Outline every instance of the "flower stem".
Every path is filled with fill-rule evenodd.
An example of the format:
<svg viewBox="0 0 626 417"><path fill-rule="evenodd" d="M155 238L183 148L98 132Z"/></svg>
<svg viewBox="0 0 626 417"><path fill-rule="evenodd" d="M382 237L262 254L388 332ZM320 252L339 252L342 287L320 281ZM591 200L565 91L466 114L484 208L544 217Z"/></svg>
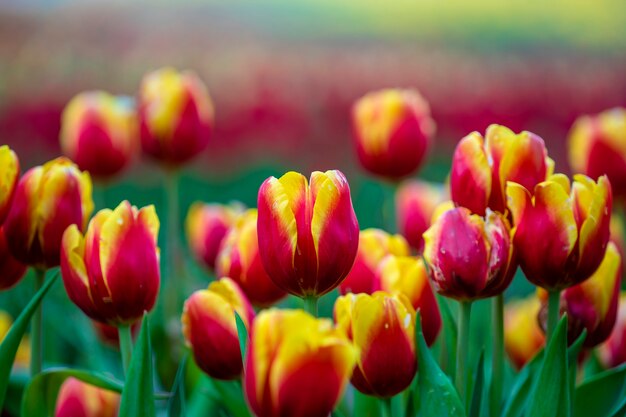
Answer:
<svg viewBox="0 0 626 417"><path fill-rule="evenodd" d="M34 376L41 372L43 359L43 351L42 346L43 342L42 338L43 334L42 319L43 319L42 312L42 304L40 304L34 314L31 323L31 376ZM46 270L44 269L36 269L35 286L35 294L40 290L44 282Z"/></svg>
<svg viewBox="0 0 626 417"><path fill-rule="evenodd" d="M304 310L315 317L317 317L318 313L317 302L318 304L318 297L313 295L308 295L303 298L304 302Z"/></svg>
<svg viewBox="0 0 626 417"><path fill-rule="evenodd" d="M394 397L384 397L386 398L381 398L382 412L383 417L393 417L392 398Z"/></svg>
<svg viewBox="0 0 626 417"><path fill-rule="evenodd" d="M490 416L496 416L500 414L499 412L502 394L503 376L503 316L504 294L500 294L492 299L492 312L493 334L492 370L491 395L491 412Z"/></svg>
<svg viewBox="0 0 626 417"><path fill-rule="evenodd" d="M131 325L120 325L118 328L120 351L125 376L128 376L128 371L132 354L133 344L132 346L132 342Z"/></svg>
<svg viewBox="0 0 626 417"><path fill-rule="evenodd" d="M548 342L550 340L555 329L559 318L560 302L560 291L556 290L557 291L548 291L548 311L547 326L546 330Z"/></svg>
<svg viewBox="0 0 626 417"><path fill-rule="evenodd" d="M466 386L468 379L466 366L468 361L469 353L469 338L470 318L472 302L470 301L460 301L459 317L458 324L457 356L456 369L456 387L462 401L466 404L467 400Z"/></svg>
<svg viewBox="0 0 626 417"><path fill-rule="evenodd" d="M164 278L163 282L165 299L164 304L165 322L166 326L170 319L177 316L178 298L179 289L174 286L180 259L179 254L178 229L179 211L179 190L178 171L171 169L166 172L166 195L168 212L167 215L167 239L169 259L167 274Z"/></svg>

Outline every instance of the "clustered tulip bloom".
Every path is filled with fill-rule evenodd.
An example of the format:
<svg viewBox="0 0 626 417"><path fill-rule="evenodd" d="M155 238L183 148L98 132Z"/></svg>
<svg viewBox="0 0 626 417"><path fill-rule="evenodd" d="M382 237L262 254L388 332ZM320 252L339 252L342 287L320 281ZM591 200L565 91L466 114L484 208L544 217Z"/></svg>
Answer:
<svg viewBox="0 0 626 417"><path fill-rule="evenodd" d="M614 367L626 362L626 292L623 291L619 297L617 318L612 332L606 341L598 347L599 355L600 359L607 368Z"/></svg>
<svg viewBox="0 0 626 417"><path fill-rule="evenodd" d="M358 246L359 229L357 220L352 204L348 182L340 171L334 170L323 172L312 172L309 184L304 175L294 172L288 172L279 179L271 176L261 185L258 196L258 229L259 251L266 271L277 286L292 294L299 296L320 296L337 287L350 271L354 262Z"/></svg>
<svg viewBox="0 0 626 417"><path fill-rule="evenodd" d="M15 259L9 250L3 227L0 225L0 291L10 289L19 282L26 272L27 266Z"/></svg>
<svg viewBox="0 0 626 417"><path fill-rule="evenodd" d="M28 369L30 364L31 354L29 336L24 336L20 342L18 348L13 365L13 367L23 369ZM0 345L13 325L12 317L6 312L0 309Z"/></svg>
<svg viewBox="0 0 626 417"><path fill-rule="evenodd" d="M244 390L247 401L254 414L259 417L291 416L296 417L327 417L341 397L355 364L356 352L349 341L340 330L333 327L332 322L326 319L317 319L301 310L286 310L271 309L260 312L253 323L245 361L244 382Z"/></svg>
<svg viewBox="0 0 626 417"><path fill-rule="evenodd" d="M467 208L477 214L484 215L488 208L505 214L507 206L505 188L508 181L516 182L531 190L536 184L545 180L553 171L554 162L548 157L543 139L533 133L524 131L517 135L503 125L489 125L484 138L477 132L473 132L460 141L454 153L450 176L450 188L452 200L457 204Z"/></svg>
<svg viewBox="0 0 626 417"><path fill-rule="evenodd" d="M65 228L74 224L77 230L83 230L93 210L92 185L89 173L80 171L69 159L61 157L30 169L23 175L18 184L10 211L3 226L9 248L14 257L23 263L40 268L47 268L59 265L61 241Z"/></svg>
<svg viewBox="0 0 626 417"><path fill-rule="evenodd" d="M421 165L430 146L430 142L435 132L435 124L430 116L430 110L428 104L416 90L386 89L369 93L357 100L352 107L352 131L359 160L364 168L374 174L395 179L407 176L415 172Z"/></svg>
<svg viewBox="0 0 626 417"><path fill-rule="evenodd" d="M583 116L577 119L572 128L569 137L569 158L571 167L577 172L584 173L593 179L606 174L611 182L614 194L621 197L626 196L626 108L614 108L593 116Z"/></svg>
<svg viewBox="0 0 626 417"><path fill-rule="evenodd" d="M117 417L120 399L120 395L114 392L102 389L88 384L75 378L71 377L64 381L58 394L55 413L55 417Z"/></svg>
<svg viewBox="0 0 626 417"><path fill-rule="evenodd" d="M19 178L20 172L20 166L18 156L6 145L2 145L0 148L0 226L3 223L9 211L11 204Z"/></svg>
<svg viewBox="0 0 626 417"><path fill-rule="evenodd" d="M194 292L185 303L182 318L183 333L187 344L191 348L197 365L211 377L224 380L229 380L237 378L241 375L243 366L235 317L236 311L239 315L248 329L254 320L254 312L249 302L241 290L234 281L228 278L223 278L218 281L212 282L207 289Z"/></svg>
<svg viewBox="0 0 626 417"><path fill-rule="evenodd" d="M484 218L470 212L467 208L458 207L446 211L437 218L433 224L424 234L425 245L424 250L424 257L429 266L431 279L436 291L443 295L462 301L469 301L501 294L509 285L517 267L510 227L507 220L497 212L488 210Z"/></svg>
<svg viewBox="0 0 626 417"><path fill-rule="evenodd" d="M351 383L360 391L366 394L381 397L390 397L399 393L408 387L415 375L417 368L416 348L414 334L415 312L408 300L402 296L393 296L384 292L377 292L371 295L365 294L349 294L338 298L335 303L334 314L337 325L353 343L358 353L356 365L352 374Z"/></svg>
<svg viewBox="0 0 626 417"><path fill-rule="evenodd" d="M545 337L537 319L542 305L536 295L533 294L527 298L513 301L506 304L504 315L504 346L506 351L514 366L519 370L538 353L545 344Z"/></svg>
<svg viewBox="0 0 626 417"><path fill-rule="evenodd" d="M123 96L115 96L102 91L91 91L78 94L68 103L62 114L60 140L63 152L77 164L81 170L86 170L95 178L106 179L122 171L136 155L139 148L139 130L134 102L131 98Z"/></svg>
<svg viewBox="0 0 626 417"><path fill-rule="evenodd" d="M139 210L127 201L123 201L114 210L104 209L98 212L90 222L85 235L74 225L68 227L63 236L61 252L61 269L64 284L69 297L85 314L95 320L114 325L130 324L142 317L144 312L151 310L156 300L160 283L159 260L159 251L157 244L159 221L153 206L146 206Z"/></svg>
<svg viewBox="0 0 626 417"><path fill-rule="evenodd" d="M599 177L597 183L583 175L575 175L572 185L567 177L561 174L554 174L547 180L536 185L533 192L516 183L508 183L507 193L515 227L514 243L517 251L519 263L527 279L534 284L550 291L563 289L583 282L597 269L603 259L608 241L612 202L611 186L606 176Z"/></svg>
<svg viewBox="0 0 626 417"><path fill-rule="evenodd" d="M376 276L376 272L379 264L385 256L390 255L406 256L410 254L410 249L405 239L399 235L393 235L379 229L367 229L360 232L359 236L358 251L351 271L339 287L341 294L345 294L349 292L356 293L364 292L370 294L380 289L380 283Z"/></svg>
<svg viewBox="0 0 626 417"><path fill-rule="evenodd" d="M178 72L171 68L163 68L146 75L142 82L139 95L139 113L142 149L145 153L169 165L178 165L188 161L204 150L208 144L214 124L214 107L206 87L196 74L190 71Z"/></svg>

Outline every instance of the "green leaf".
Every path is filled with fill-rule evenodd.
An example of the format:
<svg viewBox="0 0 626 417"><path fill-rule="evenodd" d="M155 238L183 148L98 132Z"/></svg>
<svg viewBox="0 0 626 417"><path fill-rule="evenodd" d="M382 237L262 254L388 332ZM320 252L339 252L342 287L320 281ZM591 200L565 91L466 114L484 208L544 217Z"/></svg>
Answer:
<svg viewBox="0 0 626 417"><path fill-rule="evenodd" d="M568 350L568 382L569 394L570 410L574 407L574 403L576 395L575 391L576 383L578 360L579 355L582 348L587 335L587 330L584 328L582 333Z"/></svg>
<svg viewBox="0 0 626 417"><path fill-rule="evenodd" d="M58 269L52 277L45 282L43 286L33 297L15 321L8 332L0 345L0 410L2 410L13 364L17 350L27 328L32 316L51 287L56 281L59 275Z"/></svg>
<svg viewBox="0 0 626 417"><path fill-rule="evenodd" d="M245 356L247 348L248 338L248 333L245 325L239 314L235 310L235 317L238 337L242 359L245 361ZM245 362L244 365L245 367Z"/></svg>
<svg viewBox="0 0 626 417"><path fill-rule="evenodd" d="M445 345L447 356L447 364L442 366L446 373L451 377L455 375L456 359L457 333L457 327L455 319L445 298L437 294L437 299L443 322L443 335L445 338Z"/></svg>
<svg viewBox="0 0 626 417"><path fill-rule="evenodd" d="M475 381L474 386L470 409L469 416L472 417L479 417L481 409L481 403L483 395L484 371L484 349L481 349L481 351L476 369Z"/></svg>
<svg viewBox="0 0 626 417"><path fill-rule="evenodd" d="M187 353L180 362L179 366L172 388L172 394L168 402L168 417L182 417L186 416L185 399L185 388L184 384L185 380L185 374L188 355Z"/></svg>
<svg viewBox="0 0 626 417"><path fill-rule="evenodd" d="M465 416L464 408L460 399L450 380L439 367L432 355L424 339L421 324L419 311L416 317L415 326L416 348L418 356L419 370L418 376L419 392L419 413L423 416L447 416L452 417L456 416L461 417Z"/></svg>
<svg viewBox="0 0 626 417"><path fill-rule="evenodd" d="M371 417L378 417L380 414L380 409L379 404L377 398L362 393L355 389L354 390L354 410L352 415L356 416Z"/></svg>
<svg viewBox="0 0 626 417"><path fill-rule="evenodd" d="M145 312L139 336L136 343L131 360L127 377L122 394L119 417L134 417L138 416L149 417L156 417L153 387L152 354L149 333L149 326L147 313Z"/></svg>
<svg viewBox="0 0 626 417"><path fill-rule="evenodd" d="M613 411L619 408L620 403L623 399L624 388L626 387L626 363L620 366L609 370L596 375L581 385L576 390L574 413L574 417L585 416L595 416L602 417L611 415Z"/></svg>
<svg viewBox="0 0 626 417"><path fill-rule="evenodd" d="M220 395L220 400L223 405L233 417L250 417L251 415L248 409L243 393L242 387L240 381L223 381L215 379L212 379L213 384Z"/></svg>

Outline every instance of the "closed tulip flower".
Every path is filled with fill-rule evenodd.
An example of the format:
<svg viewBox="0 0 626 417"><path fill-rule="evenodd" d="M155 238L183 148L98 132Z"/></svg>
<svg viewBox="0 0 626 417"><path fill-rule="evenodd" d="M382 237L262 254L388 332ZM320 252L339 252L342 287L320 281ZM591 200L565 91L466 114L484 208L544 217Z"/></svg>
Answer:
<svg viewBox="0 0 626 417"><path fill-rule="evenodd" d="M353 266L349 274L340 285L340 292L343 294L350 292L357 294L362 292L370 294L380 289L380 283L376 276L376 272L379 264L384 257L391 254L401 256L406 256L410 254L410 249L405 239L399 235L392 235L380 229L367 229L360 232L359 237L359 243L357 255Z"/></svg>
<svg viewBox="0 0 626 417"><path fill-rule="evenodd" d="M63 382L58 395L56 405L55 417L117 417L120 398L119 394L96 387L88 384L75 378L71 377Z"/></svg>
<svg viewBox="0 0 626 417"><path fill-rule="evenodd" d="M416 90L404 89L387 89L369 93L356 101L352 108L352 131L360 164L368 171L374 174L394 179L398 179L414 173L422 164L429 149L431 140L435 131L435 124L431 118L428 104Z"/></svg>
<svg viewBox="0 0 626 417"><path fill-rule="evenodd" d="M207 289L194 292L186 301L182 317L183 332L187 345L191 347L197 365L211 377L223 380L231 380L240 377L242 372L242 359L235 317L235 311L239 314L247 328L251 326L254 316L253 309L243 293L234 281L228 278L223 278L218 281L212 282Z"/></svg>
<svg viewBox="0 0 626 417"><path fill-rule="evenodd" d="M356 352L342 332L334 328L331 321L324 319L317 319L301 310L286 310L270 309L262 312L257 316L253 324L246 356L244 376L244 390L247 401L254 414L259 417L327 417L341 397L355 364Z"/></svg>
<svg viewBox="0 0 626 417"><path fill-rule="evenodd" d="M145 153L168 165L179 165L192 159L206 148L214 126L214 111L213 104L205 85L196 74L190 71L178 72L171 68L163 68L146 75L142 82L139 97L139 112L142 148Z"/></svg>
<svg viewBox="0 0 626 417"><path fill-rule="evenodd" d="M615 325L610 335L606 341L598 347L599 358L605 367L610 368L626 363L626 293L623 290L619 298L619 303L617 317Z"/></svg>
<svg viewBox="0 0 626 417"><path fill-rule="evenodd" d="M0 226L3 223L9 211L11 204L19 178L20 172L20 166L18 156L6 145L2 145L0 148Z"/></svg>
<svg viewBox="0 0 626 417"><path fill-rule="evenodd" d="M90 222L85 235L75 226L71 226L64 232L61 253L61 268L64 285L70 299L88 316L95 320L114 325L125 325L133 323L143 316L144 311L150 311L155 303L160 283L159 260L159 251L157 244L159 221L153 206L147 206L139 210L127 201L122 201L115 210L106 209L99 211Z"/></svg>
<svg viewBox="0 0 626 417"><path fill-rule="evenodd" d="M534 293L527 298L506 303L504 315L504 347L513 365L519 370L528 362L542 349L545 344L545 336L538 322L538 315L542 304Z"/></svg>
<svg viewBox="0 0 626 417"><path fill-rule="evenodd" d="M543 139L532 133L526 131L516 134L504 126L490 125L487 130L484 139L478 132L474 132L462 139L457 146L453 158L450 176L450 187L452 200L457 204L463 206L480 215L484 215L488 208L505 214L507 207L505 188L508 181L516 182L529 189L546 179L552 172L554 163L548 156Z"/></svg>
<svg viewBox="0 0 626 417"><path fill-rule="evenodd" d="M557 291L583 282L597 269L603 259L610 234L609 232L612 202L611 186L606 176L602 176L596 182L583 175L575 175L572 185L567 177L561 174L556 174L529 191L520 184L508 183L507 192L515 226L514 242L521 268L530 282L549 291Z"/></svg>
<svg viewBox="0 0 626 417"><path fill-rule="evenodd" d="M279 179L270 176L260 187L258 198L258 230L259 250L263 264L271 279L281 288L292 294L303 297L323 295L338 286L351 270L357 252L359 232L358 224L352 204L348 182L340 171L335 170L323 172L312 172L309 183L303 175L293 172L288 172Z"/></svg>
<svg viewBox="0 0 626 417"><path fill-rule="evenodd" d="M377 292L372 295L364 294L350 294L338 298L335 303L334 314L337 325L350 338L358 353L357 362L352 375L351 382L360 392L380 397L391 397L401 392L409 386L417 370L417 363L414 333L415 312L409 302L402 296L393 296L383 292Z"/></svg>
<svg viewBox="0 0 626 417"><path fill-rule="evenodd" d="M62 151L77 164L81 170L86 170L96 179L107 179L122 171L134 157L139 149L139 130L134 103L131 98L122 96L114 96L102 91L91 91L78 94L67 105L62 113L60 140Z"/></svg>
<svg viewBox="0 0 626 417"><path fill-rule="evenodd" d="M15 259L9 251L4 231L2 226L0 226L0 291L10 289L19 282L26 272L27 266Z"/></svg>
<svg viewBox="0 0 626 417"><path fill-rule="evenodd" d="M80 171L69 159L61 157L31 169L26 172L18 183L11 209L3 226L9 249L20 262L43 269L59 265L62 234L68 226L75 225L77 230L83 230L93 210L92 185L89 173Z"/></svg>

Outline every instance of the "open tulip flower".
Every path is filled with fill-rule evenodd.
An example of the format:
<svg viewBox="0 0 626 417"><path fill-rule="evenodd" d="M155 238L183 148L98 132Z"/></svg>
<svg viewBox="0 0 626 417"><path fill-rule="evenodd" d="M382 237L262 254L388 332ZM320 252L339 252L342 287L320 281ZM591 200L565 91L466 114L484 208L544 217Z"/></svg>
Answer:
<svg viewBox="0 0 626 417"><path fill-rule="evenodd" d="M114 96L102 91L91 91L81 93L71 99L63 111L60 137L60 141L63 152L77 164L81 170L87 170L94 178L107 179L123 170L139 151L139 129L134 104L132 98L121 96Z"/></svg>
<svg viewBox="0 0 626 417"><path fill-rule="evenodd" d="M514 366L519 370L538 353L545 344L545 336L539 324L538 317L540 311L541 305L539 298L534 294L526 298L509 302L505 305L504 322L504 346L509 357Z"/></svg>
<svg viewBox="0 0 626 417"><path fill-rule="evenodd" d="M473 213L484 215L488 208L505 214L507 207L505 188L508 181L516 182L529 189L533 189L535 185L545 180L553 171L554 162L548 157L543 139L530 132L513 133L510 129L499 125L489 125L484 138L477 132L473 132L460 141L454 153L450 177L450 187L452 200L457 204L470 209Z"/></svg>
<svg viewBox="0 0 626 417"><path fill-rule="evenodd" d="M334 170L323 172L312 172L309 183L303 175L295 172L288 172L280 178L270 177L261 185L258 196L258 230L259 250L265 269L276 285L290 293L302 297L318 297L337 287L350 271L353 265L358 248L359 230L357 219L352 204L348 182L340 171Z"/></svg>
<svg viewBox="0 0 626 417"><path fill-rule="evenodd" d="M20 166L18 156L6 145L2 145L0 148L0 226L2 224L8 214L19 178L20 172Z"/></svg>
<svg viewBox="0 0 626 417"><path fill-rule="evenodd" d="M246 356L244 376L244 390L247 401L254 414L259 417L327 417L340 399L352 372L356 358L356 353L350 342L341 331L335 328L329 319L317 319L301 310L286 310L270 309L262 312L254 320Z"/></svg>
<svg viewBox="0 0 626 417"><path fill-rule="evenodd" d="M606 176L599 177L597 183L583 175L575 175L572 185L567 177L561 174L554 174L547 180L536 185L532 191L517 183L508 183L507 193L515 227L514 242L521 268L529 281L549 291L557 291L583 282L597 269L603 259L610 234L609 230L612 205L612 196L610 183Z"/></svg>
<svg viewBox="0 0 626 417"><path fill-rule="evenodd" d="M208 144L214 125L214 111L213 104L205 85L196 74L190 71L178 72L172 68L163 68L146 75L142 82L139 97L139 112L142 147L145 153L169 165L179 165L190 160L204 150Z"/></svg>
<svg viewBox="0 0 626 417"><path fill-rule="evenodd" d="M370 294L380 289L380 283L376 276L376 272L379 264L384 257L391 254L401 256L406 256L410 254L410 249L406 240L401 235L392 235L380 229L367 229L360 232L359 237L359 246L354 264L349 274L341 284L339 288L341 293L344 294L351 292L356 294L362 292Z"/></svg>
<svg viewBox="0 0 626 417"><path fill-rule="evenodd" d="M3 227L0 225L0 291L7 290L11 288L19 282L26 272L27 266L16 259L13 256L9 251Z"/></svg>
<svg viewBox="0 0 626 417"><path fill-rule="evenodd" d="M43 269L59 265L61 241L65 228L74 224L77 230L83 230L93 210L92 185L89 174L78 169L76 165L66 158L62 157L28 170L19 181L11 208L3 226L9 249L15 258L23 263Z"/></svg>
<svg viewBox="0 0 626 417"><path fill-rule="evenodd" d="M617 318L616 319L615 325L610 335L606 341L598 347L599 357L604 366L608 368L615 367L626 362L626 292L624 290L619 297Z"/></svg>
<svg viewBox="0 0 626 417"><path fill-rule="evenodd" d="M153 206L147 206L139 210L127 201L122 201L115 210L105 209L98 212L91 221L84 236L75 225L68 227L63 236L61 255L61 268L64 285L69 297L85 314L93 319L112 325L128 325L141 318L144 312L151 310L156 300L160 284L159 255L157 240L159 221Z"/></svg>
<svg viewBox="0 0 626 417"><path fill-rule="evenodd" d="M75 378L71 377L63 382L60 389L56 405L55 417L117 417L120 398L119 394L96 387L88 384Z"/></svg>
<svg viewBox="0 0 626 417"><path fill-rule="evenodd" d="M187 345L191 347L197 365L210 376L217 379L230 380L241 376L243 366L235 317L235 311L239 314L247 328L251 326L254 316L254 311L244 294L234 281L229 278L223 278L218 281L212 282L207 289L194 292L186 301L182 317L183 332Z"/></svg>

